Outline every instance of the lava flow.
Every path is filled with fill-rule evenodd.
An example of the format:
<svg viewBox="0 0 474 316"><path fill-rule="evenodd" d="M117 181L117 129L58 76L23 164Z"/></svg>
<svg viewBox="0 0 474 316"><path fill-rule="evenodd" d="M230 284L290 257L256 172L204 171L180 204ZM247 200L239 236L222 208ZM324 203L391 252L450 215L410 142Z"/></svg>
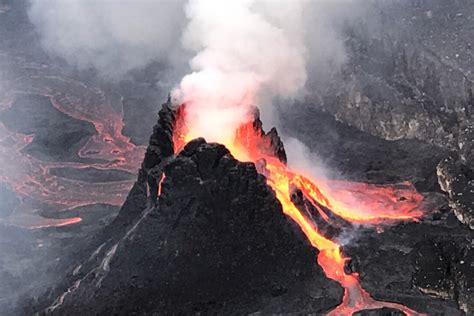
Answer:
<svg viewBox="0 0 474 316"><path fill-rule="evenodd" d="M122 132L123 127L122 98L117 94L103 91L79 81L40 73L48 71L47 67L36 67L33 75L2 82L2 86L7 88L0 91L0 114L14 107L16 98L23 96L37 96L47 98L55 109L75 119L90 123L94 126L96 133L90 137L78 151L75 161L45 161L27 153L26 148L35 141L35 135L28 135L12 130L5 121L0 123L0 183L5 183L10 190L14 192L21 201L10 216L2 221L14 225L31 228L40 228L73 224L81 221L81 217L62 218L61 212L83 206L101 203L118 206L122 205L128 192L133 184L133 179L92 182L67 177L71 170L105 170L118 171L132 175L136 173L143 157L144 147L134 145ZM51 131L51 133L59 133L62 131ZM54 173L63 169L58 175Z"/></svg>
<svg viewBox="0 0 474 316"><path fill-rule="evenodd" d="M271 139L256 128L251 120L236 131L234 139L224 143L234 157L242 161L250 161L255 163L258 171L266 177L268 185L273 188L285 214L298 224L312 245L319 250L317 261L322 268L326 276L340 283L344 290L343 302L328 315L349 315L354 312L367 309L392 308L400 310L409 315L421 315L401 304L374 300L361 286L356 273L346 274L344 267L349 259L342 255L340 242L335 238L330 238L322 233L317 224L312 220L310 215L299 209L292 198L296 192L300 192L305 200L309 201L320 214L321 218L330 224L333 218L326 213L323 208L331 210L333 216L337 216L348 222L367 226L371 225L388 224L398 221L415 220L423 215L420 208L423 198L410 184L406 183L391 186L329 180L325 179L310 179L310 177L293 172L286 164L276 157ZM173 137L176 153L188 142L200 135L190 135L187 131L184 105L177 110L177 119L175 123Z"/></svg>

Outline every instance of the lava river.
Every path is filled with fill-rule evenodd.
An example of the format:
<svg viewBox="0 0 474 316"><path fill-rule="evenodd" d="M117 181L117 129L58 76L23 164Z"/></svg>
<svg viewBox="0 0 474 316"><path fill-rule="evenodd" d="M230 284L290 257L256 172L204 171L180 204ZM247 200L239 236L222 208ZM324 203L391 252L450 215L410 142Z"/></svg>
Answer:
<svg viewBox="0 0 474 316"><path fill-rule="evenodd" d="M328 208L335 214L351 223L367 226L376 226L382 224L389 224L399 221L416 220L423 215L420 207L424 197L416 191L412 185L406 183L389 186L323 179L311 179L307 176L293 172L287 165L276 158L272 153L270 140L256 131L251 121L237 129L234 138L224 143L234 157L242 161L250 161L255 163L258 171L266 177L267 183L274 191L282 206L283 212L299 225L313 247L319 250L317 261L322 268L327 277L337 281L344 289L344 294L342 302L338 307L328 313L328 315L350 315L354 312L367 309L392 308L400 310L409 315L422 315L403 305L397 303L378 301L372 298L361 286L357 273L346 274L344 267L349 259L342 255L340 242L336 238L330 239L321 232L313 220L299 209L292 200L292 195L296 189L300 191L306 200L310 201L324 220L330 222L331 218L326 215L322 207ZM174 136L175 151L177 152L189 141L200 135L189 135L184 118L185 112L182 106L178 111L178 117L175 123Z"/></svg>
<svg viewBox="0 0 474 316"><path fill-rule="evenodd" d="M18 78L14 80L1 82L4 89L0 91L0 115L14 106L14 100L21 96L38 96L47 98L56 110L74 119L92 124L96 132L79 149L77 161L46 161L29 154L25 149L36 139L34 134L27 135L9 129L4 122L0 121L0 184L6 184L9 189L14 192L21 201L9 218L2 220L8 224L31 228L40 228L73 224L82 221L80 217L59 218L63 212L84 206L102 203L117 206L122 205L134 181L130 180L116 180L92 183L53 174L53 170L65 169L66 171L74 169L79 170L89 169L119 171L134 175L139 168L145 149L132 143L129 137L123 136L122 131L124 126L122 97L115 93L88 86L82 82L47 74L48 68L38 67L34 69L38 74Z"/></svg>

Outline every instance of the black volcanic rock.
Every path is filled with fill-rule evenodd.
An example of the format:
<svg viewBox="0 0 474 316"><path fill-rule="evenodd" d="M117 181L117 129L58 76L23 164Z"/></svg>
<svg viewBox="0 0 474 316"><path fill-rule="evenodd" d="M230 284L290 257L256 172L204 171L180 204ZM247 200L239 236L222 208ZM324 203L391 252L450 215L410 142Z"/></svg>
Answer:
<svg viewBox="0 0 474 316"><path fill-rule="evenodd" d="M153 132L150 138L149 142L142 165L142 169L147 173L147 181L149 188L150 201L155 203L158 190L158 183L162 173L163 166L167 163L167 159L174 154L173 133L173 129L176 119L176 110L172 108L170 100L168 98L168 102L164 103L158 114L158 122L153 128Z"/></svg>
<svg viewBox="0 0 474 316"><path fill-rule="evenodd" d="M353 316L403 316L407 315L403 312L396 309L388 308L380 308L382 309L377 309L365 310L354 313Z"/></svg>
<svg viewBox="0 0 474 316"><path fill-rule="evenodd" d="M37 158L47 161L78 161L79 158L77 153L87 140L94 134L95 130L92 124L87 122L75 119L61 112L52 105L50 100L43 96L33 95L26 95L16 99L12 107L0 113L0 122L6 126L10 130L28 135L34 134L33 142L25 148L26 152ZM51 131L62 131L55 133Z"/></svg>
<svg viewBox="0 0 474 316"><path fill-rule="evenodd" d="M120 239L112 243L106 241L69 277L70 287L43 311L49 314L73 314L79 311L85 314L203 314L247 314L258 311L269 313L323 312L337 305L342 295L342 289L334 282L327 279L316 263L316 250L311 247L297 227L284 215L274 194L252 163L243 163L235 160L224 146L206 143L202 138L189 143L176 158L172 159L164 169L166 176L157 206L145 209L135 224L130 226ZM121 212L131 211L135 206L130 203L123 208Z"/></svg>
<svg viewBox="0 0 474 316"><path fill-rule="evenodd" d="M422 292L446 299L455 299L459 305L459 308L470 316L474 311L474 299L472 294L474 290L474 271L472 265L474 257L474 250L471 245L464 240L450 239L446 238L434 238L434 242L425 242L417 245L416 264L417 269L413 279L414 283Z"/></svg>
<svg viewBox="0 0 474 316"><path fill-rule="evenodd" d="M450 205L459 220L474 230L474 170L463 164L461 160L457 159L453 156L450 156L441 161L437 167L438 180L442 190L448 193L450 200Z"/></svg>
<svg viewBox="0 0 474 316"><path fill-rule="evenodd" d="M340 69L333 67L335 74L323 76L317 71L318 78L312 79L317 83L311 85L310 102L339 121L356 128L388 140L411 139L419 139L449 150L466 151L457 147L463 142L466 125L472 130L474 109L474 56L472 48L474 3L468 0L445 1L441 0L411 1L393 1L375 0L364 2L360 11L360 4L355 4L357 11L344 30L347 63Z"/></svg>
<svg viewBox="0 0 474 316"><path fill-rule="evenodd" d="M278 134L276 128L271 128L269 132L265 133L263 129L263 123L260 118L260 113L258 108L254 108L254 114L253 127L256 132L264 139L269 140L270 146L270 154L277 158L281 161L285 163L287 162L287 158L285 150L283 143Z"/></svg>
<svg viewBox="0 0 474 316"><path fill-rule="evenodd" d="M455 219L453 213L446 213L438 220L423 219L420 223L406 223L387 228L377 234L368 231L360 232L358 238L345 249L352 257L352 270L359 273L362 286L376 299L398 302L408 306L419 312L423 312L434 315L471 315L474 310L474 302L472 294L474 290L474 271L472 267L474 252L473 246L474 235L470 229Z"/></svg>
<svg viewBox="0 0 474 316"><path fill-rule="evenodd" d="M458 139L459 154L461 159L469 168L474 169L474 121L469 123L465 123L467 124L461 128Z"/></svg>
<svg viewBox="0 0 474 316"><path fill-rule="evenodd" d="M175 111L171 108L171 104L168 102L163 104L161 109L158 114L159 119L153 129L153 133L150 138L143 165L146 170L148 170L159 164L164 157L168 157L174 154L172 137L173 135L173 125L175 121Z"/></svg>

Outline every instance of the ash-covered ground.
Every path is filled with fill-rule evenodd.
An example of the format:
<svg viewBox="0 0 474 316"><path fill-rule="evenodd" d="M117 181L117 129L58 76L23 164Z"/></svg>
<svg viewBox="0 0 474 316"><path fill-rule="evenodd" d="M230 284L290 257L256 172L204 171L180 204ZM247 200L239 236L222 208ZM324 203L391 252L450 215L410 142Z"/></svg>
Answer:
<svg viewBox="0 0 474 316"><path fill-rule="evenodd" d="M155 314L322 314L340 304L343 288L327 278L315 262L316 253L296 226L281 213L281 207L253 165L235 161L221 145L195 142L165 167L167 176L157 207L150 205L146 190L147 174L137 174L162 101L166 99L170 87L157 87L156 82L168 67L157 63L120 81L109 82L98 77L94 70L78 70L59 59L50 57L40 47L37 33L27 18L25 1L0 1L0 173L0 313L26 315L36 312L59 314ZM474 33L474 6L468 1L425 1L373 1L365 17L347 26L345 43L350 57L347 65L322 84L316 76L309 84L311 95L290 107L282 105L280 133L298 138L341 178L376 183L396 183L410 180L431 202L432 212L418 223L401 224L378 231L360 228L345 249L352 259L349 269L360 274L361 284L374 298L398 302L418 311L436 315L468 315L474 313L474 232L473 99L471 39ZM94 121L115 130L123 119L124 127L116 133L100 134ZM58 220L82 217L79 223L57 227ZM81 155L80 151L94 135L103 135ZM93 111L70 111L80 103ZM166 136L152 146L166 146Z"/></svg>

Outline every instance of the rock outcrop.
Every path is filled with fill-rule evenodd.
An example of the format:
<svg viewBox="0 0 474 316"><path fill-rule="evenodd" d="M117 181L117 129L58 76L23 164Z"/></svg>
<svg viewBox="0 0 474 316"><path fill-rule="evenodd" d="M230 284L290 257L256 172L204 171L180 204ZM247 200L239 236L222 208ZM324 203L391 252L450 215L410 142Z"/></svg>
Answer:
<svg viewBox="0 0 474 316"><path fill-rule="evenodd" d="M353 21L345 30L347 61L342 70L332 76L325 76L322 84L315 88L311 102L343 123L388 140L417 139L434 144L440 147L470 154L468 160L474 160L464 133L474 128L474 67L474 56L471 45L474 7L471 1L463 0L449 2L436 0L426 1L383 1L379 0L366 5L360 18ZM472 144L472 132L468 132Z"/></svg>
<svg viewBox="0 0 474 316"><path fill-rule="evenodd" d="M458 219L463 223L474 229L474 170L465 165L462 161L453 156L449 156L440 162L437 167L438 178L441 189L449 195L450 205Z"/></svg>

